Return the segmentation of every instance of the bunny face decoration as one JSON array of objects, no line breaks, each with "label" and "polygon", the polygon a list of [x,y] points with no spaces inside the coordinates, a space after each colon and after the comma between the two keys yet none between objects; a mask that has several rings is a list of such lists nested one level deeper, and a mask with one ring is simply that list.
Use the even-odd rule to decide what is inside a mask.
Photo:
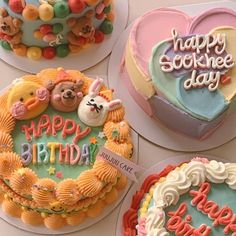
[{"label": "bunny face decoration", "polygon": [[87,125],[90,126],[95,127],[102,126],[105,122],[107,118],[108,112],[117,109],[122,106],[121,105],[121,101],[118,99],[110,101],[106,97],[99,93],[100,90],[103,84],[103,79],[99,78],[97,78],[91,85],[89,88],[89,93],[82,100],[78,108],[78,115],[81,121]]}]

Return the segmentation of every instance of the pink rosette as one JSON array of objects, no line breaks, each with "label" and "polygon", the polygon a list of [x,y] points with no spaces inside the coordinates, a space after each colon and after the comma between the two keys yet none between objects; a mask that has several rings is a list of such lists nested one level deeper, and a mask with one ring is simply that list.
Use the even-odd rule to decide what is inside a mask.
[{"label": "pink rosette", "polygon": [[23,102],[17,101],[19,102],[14,103],[11,109],[11,113],[14,118],[19,119],[27,112],[27,109]]},{"label": "pink rosette", "polygon": [[145,226],[146,226],[146,219],[145,218],[141,218],[140,222],[139,223],[136,227],[137,231],[138,231],[138,235],[141,236],[146,236],[147,234]]},{"label": "pink rosette", "polygon": [[36,90],[36,95],[39,101],[48,102],[49,100],[49,92],[46,88],[42,87]]},{"label": "pink rosette", "polygon": [[194,161],[201,162],[205,164],[209,163],[209,160],[206,158],[200,157],[196,157],[192,159]]}]

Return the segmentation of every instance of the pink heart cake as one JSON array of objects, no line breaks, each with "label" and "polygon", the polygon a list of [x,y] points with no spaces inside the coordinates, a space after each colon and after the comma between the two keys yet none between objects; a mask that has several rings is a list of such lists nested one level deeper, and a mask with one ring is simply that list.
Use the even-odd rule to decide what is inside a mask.
[{"label": "pink heart cake", "polygon": [[144,111],[149,115],[165,124],[169,128],[195,138],[200,139],[204,139],[216,129],[234,109],[236,89],[236,80],[234,79],[236,71],[235,61],[236,55],[236,50],[234,44],[236,37],[236,12],[226,8],[214,8],[194,17],[189,16],[183,12],[172,9],[164,8],[153,10],[145,14],[136,20],[131,30],[127,44],[121,70],[121,75],[124,79],[131,95]]}]

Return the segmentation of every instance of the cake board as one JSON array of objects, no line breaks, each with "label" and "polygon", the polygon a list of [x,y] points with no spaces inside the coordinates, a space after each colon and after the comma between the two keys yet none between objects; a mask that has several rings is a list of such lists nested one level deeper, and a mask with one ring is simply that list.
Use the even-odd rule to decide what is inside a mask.
[{"label": "cake board", "polygon": [[[114,211],[116,207],[118,207],[129,190],[132,184],[132,181],[128,180],[128,183],[126,187],[123,191],[119,192],[119,198],[115,203],[111,205],[107,205],[104,209],[101,215],[95,218],[86,218],[83,223],[77,226],[67,226],[59,230],[54,231],[49,229],[44,226],[39,226],[35,227],[30,225],[24,224],[19,218],[15,218],[5,214],[2,210],[0,205],[0,218],[9,224],[19,229],[32,233],[34,233],[46,235],[58,235],[76,232],[77,231],[83,230],[97,223],[106,217]],[[134,163],[138,163],[138,158],[139,160],[138,153],[138,135],[135,131],[131,129],[131,135],[134,148],[132,149],[134,150],[133,154],[132,159]],[[109,87],[108,83],[107,78],[106,76],[98,76],[103,78],[106,85]],[[0,95],[10,87],[8,86],[0,91]],[[91,76],[91,78],[95,78],[97,76]]]},{"label": "cake board", "polygon": [[[126,43],[132,26],[132,23],[123,33],[114,47],[109,62],[108,77],[111,88],[115,88],[118,96],[122,99],[126,107],[126,114],[132,128],[143,137],[149,141],[157,145],[171,150],[191,152],[202,151],[212,149],[222,145],[230,141],[236,137],[236,127],[235,123],[236,117],[236,112],[232,113],[220,127],[210,136],[204,140],[198,140],[173,131],[168,128],[163,124],[153,119],[142,110],[129,93],[124,81],[126,79],[124,74],[120,74],[120,68]],[[236,3],[229,1],[222,1],[220,2],[213,2],[200,4],[186,5],[175,7],[174,8],[183,11],[190,15],[196,15],[208,9],[216,7],[227,7],[236,10]]]},{"label": "cake board", "polygon": [[34,73],[48,67],[63,67],[82,71],[87,69],[95,65],[101,61],[110,54],[114,45],[122,32],[126,28],[128,17],[129,8],[128,1],[124,0],[116,0],[115,5],[115,13],[114,30],[111,35],[105,37],[104,41],[100,44],[94,44],[76,54],[70,54],[64,58],[60,58],[56,57],[51,60],[44,59],[42,58],[38,61],[31,60],[26,57],[21,57],[16,55],[12,52],[7,51],[0,47],[0,59],[1,59],[10,65],[25,72]]},{"label": "cake board", "polygon": [[169,165],[173,165],[176,166],[182,163],[187,161],[191,161],[191,159],[197,156],[208,158],[210,160],[214,160],[223,162],[227,162],[227,160],[222,159],[218,157],[211,156],[202,154],[201,155],[193,154],[186,154],[184,155],[174,156],[167,159],[156,164],[148,169],[138,178],[138,182],[132,185],[121,206],[117,223],[116,228],[116,236],[121,236],[123,235],[122,230],[122,226],[123,216],[125,212],[129,209],[132,199],[133,195],[140,189],[144,181],[149,175],[161,172],[161,171]]}]

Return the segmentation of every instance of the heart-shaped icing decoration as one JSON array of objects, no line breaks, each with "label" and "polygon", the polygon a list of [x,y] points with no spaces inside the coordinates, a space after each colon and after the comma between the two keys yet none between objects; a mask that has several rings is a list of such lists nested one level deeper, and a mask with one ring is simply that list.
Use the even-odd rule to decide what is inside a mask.
[{"label": "heart-shaped icing decoration", "polygon": [[[153,29],[154,33],[150,34],[150,38],[146,46],[140,45],[142,36],[138,37],[137,47],[135,53],[141,58],[140,65],[144,72],[148,73],[147,64],[147,58],[151,58],[149,65],[149,73],[155,88],[158,94],[168,99],[171,103],[197,118],[209,121],[213,120],[227,109],[234,98],[236,93],[236,69],[234,63],[236,56],[236,50],[234,44],[236,37],[236,16],[235,12],[229,9],[221,8],[217,8],[208,11],[194,18],[192,18],[182,12],[169,9],[159,9],[158,19],[159,25],[146,24],[145,31]],[[171,64],[165,65],[169,62],[173,63],[175,56],[179,58],[172,71],[166,71]],[[145,55],[145,50],[150,51],[149,47],[155,45],[154,41],[157,43],[152,50],[152,55]],[[181,66],[182,60],[186,56],[188,62]],[[194,67],[194,60],[199,62]],[[221,78],[227,78],[227,83],[224,83],[225,79]],[[140,47],[144,46],[141,53]],[[204,68],[206,64],[210,66]],[[189,63],[192,59],[193,64]],[[203,60],[199,59],[203,56]],[[211,59],[214,62],[210,63]],[[180,47],[184,45],[187,47]]]}]

